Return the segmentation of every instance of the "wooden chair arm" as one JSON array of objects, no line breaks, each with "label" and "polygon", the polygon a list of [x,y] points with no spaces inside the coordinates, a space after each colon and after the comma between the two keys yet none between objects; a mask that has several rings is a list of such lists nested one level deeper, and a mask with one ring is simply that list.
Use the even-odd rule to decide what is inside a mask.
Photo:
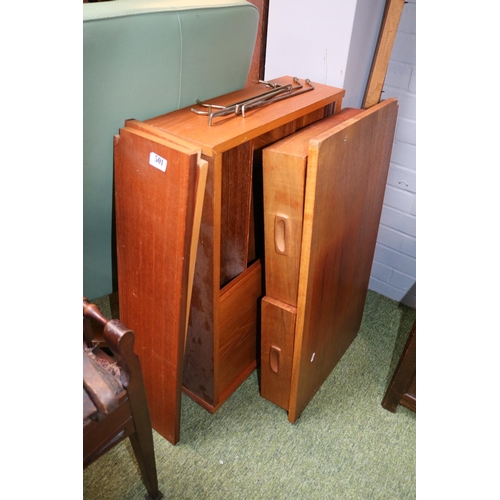
[{"label": "wooden chair arm", "polygon": [[[84,296],[83,301],[83,314],[85,319],[97,321],[103,326],[103,337],[107,347],[111,350],[121,370],[120,378],[122,383],[125,388],[129,387],[131,373],[142,373],[139,359],[133,349],[135,341],[135,335],[133,331],[127,327],[117,319],[108,319],[103,315],[95,304],[91,304]],[[85,334],[85,326],[84,328],[84,335],[87,340],[90,335]]]}]

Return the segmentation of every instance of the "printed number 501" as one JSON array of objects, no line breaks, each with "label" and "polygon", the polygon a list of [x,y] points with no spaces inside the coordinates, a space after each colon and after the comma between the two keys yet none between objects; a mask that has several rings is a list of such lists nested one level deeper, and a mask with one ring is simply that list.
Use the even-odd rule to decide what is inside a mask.
[{"label": "printed number 501", "polygon": [[165,172],[167,167],[167,160],[165,159],[153,152],[151,152],[149,156],[149,164],[154,167],[157,168],[162,171]]}]

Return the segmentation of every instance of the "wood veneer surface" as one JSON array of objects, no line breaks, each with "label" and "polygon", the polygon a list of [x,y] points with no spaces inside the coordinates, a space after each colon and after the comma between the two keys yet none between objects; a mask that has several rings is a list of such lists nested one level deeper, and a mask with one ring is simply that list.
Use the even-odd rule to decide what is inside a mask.
[{"label": "wood veneer surface", "polygon": [[220,222],[221,230],[221,256],[220,283],[221,287],[240,274],[247,268],[248,262],[251,207],[252,174],[253,158],[253,148],[250,140],[222,154],[222,181],[221,218]]},{"label": "wood veneer surface", "polygon": [[[254,211],[254,172],[259,169],[257,158],[263,145],[323,117],[341,101],[344,90],[319,85],[315,90],[249,113],[246,117],[234,116],[214,119],[214,126],[209,127],[207,117],[196,115],[190,111],[191,107],[147,121],[146,126],[155,128],[176,142],[198,145],[203,151],[202,157],[208,161],[207,185],[201,224],[200,243],[197,256],[191,312],[188,333],[183,380],[185,392],[209,411],[214,412],[255,367],[260,355],[256,346],[260,324],[257,313],[257,305],[262,293],[261,277],[246,267],[263,255],[256,249],[254,231],[262,231],[260,220],[255,226]],[[214,100],[226,104],[261,92],[266,89],[261,85],[255,86]],[[246,272],[253,277],[237,286],[233,286]],[[275,81],[292,82],[290,76]]]},{"label": "wood veneer surface", "polygon": [[356,336],[361,322],[378,231],[395,129],[398,107],[396,99],[390,99],[361,113],[310,141],[305,195],[304,216],[297,308],[297,321],[292,376],[289,420],[294,423]]},{"label": "wood veneer surface", "polygon": [[299,131],[264,149],[263,154],[265,254],[266,270],[266,295],[297,307],[297,299],[304,205],[304,199],[309,141],[361,112],[357,109],[347,108]]},{"label": "wood veneer surface", "polygon": [[[197,195],[200,191],[199,150],[195,148],[188,149],[137,129],[124,127],[115,139],[115,184],[118,272],[121,321],[136,333],[136,350],[141,359],[153,427],[174,445],[180,438],[180,403],[183,360],[191,266],[190,259],[196,210],[195,206]],[[151,151],[168,161],[165,173],[153,166],[149,162]]]},{"label": "wood veneer surface", "polygon": [[261,396],[286,410],[289,408],[293,355],[297,308],[268,296],[262,299],[261,381]]},{"label": "wood veneer surface", "polygon": [[[200,146],[204,154],[209,155],[222,152],[288,123],[292,121],[335,102],[340,102],[345,94],[345,90],[313,82],[315,88],[311,91],[264,107],[251,110],[247,112],[245,117],[232,115],[214,118],[213,126],[208,126],[208,117],[195,115],[191,110],[192,107],[201,110],[202,108],[196,105],[187,107],[146,121],[145,122],[182,138],[187,139]],[[267,88],[261,84],[256,84],[232,93],[210,99],[205,102],[219,105],[228,105],[264,92]],[[292,77],[286,76],[271,81],[284,84],[292,83]],[[299,80],[304,83],[303,79]]]}]

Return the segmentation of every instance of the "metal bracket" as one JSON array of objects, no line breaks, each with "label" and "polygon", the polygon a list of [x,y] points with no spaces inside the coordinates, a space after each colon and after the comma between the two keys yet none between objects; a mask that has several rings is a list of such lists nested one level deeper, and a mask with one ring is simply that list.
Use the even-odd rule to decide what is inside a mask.
[{"label": "metal bracket", "polygon": [[214,117],[225,116],[232,114],[244,117],[246,112],[252,109],[259,108],[315,89],[309,79],[304,80],[308,88],[304,88],[297,77],[293,77],[293,83],[296,85],[290,84],[282,85],[260,80],[258,83],[266,85],[272,89],[255,96],[224,106],[208,103],[204,103],[199,100],[196,101],[198,105],[207,109],[206,111],[191,108],[191,111],[199,115],[209,116],[209,126],[212,125]]}]

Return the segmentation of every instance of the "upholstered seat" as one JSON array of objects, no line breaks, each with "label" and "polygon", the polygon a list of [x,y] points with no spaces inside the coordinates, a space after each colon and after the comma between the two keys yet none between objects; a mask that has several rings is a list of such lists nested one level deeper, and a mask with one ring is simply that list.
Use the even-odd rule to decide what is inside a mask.
[{"label": "upholstered seat", "polygon": [[83,294],[90,299],[106,296],[117,290],[115,280],[114,220],[113,211],[113,138],[127,119],[145,120],[195,103],[196,99],[209,99],[244,87],[251,64],[257,32],[259,14],[257,8],[245,0],[113,0],[108,2],[84,3],[83,9]]}]

